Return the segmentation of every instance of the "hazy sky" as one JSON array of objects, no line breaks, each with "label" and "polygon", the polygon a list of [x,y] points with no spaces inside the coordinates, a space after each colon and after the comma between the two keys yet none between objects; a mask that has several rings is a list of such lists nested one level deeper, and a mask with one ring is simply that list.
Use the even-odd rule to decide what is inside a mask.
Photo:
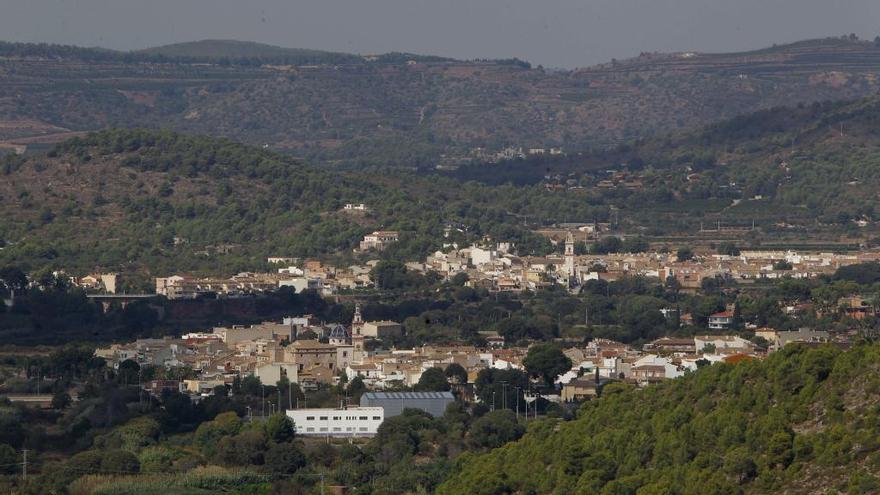
[{"label": "hazy sky", "polygon": [[292,47],[363,53],[399,51],[467,58],[498,58],[517,57],[550,67],[576,67],[637,55],[643,51],[736,51],[809,38],[852,33],[871,39],[880,32],[880,0],[344,0],[0,0],[0,40],[41,41],[132,50],[160,44],[209,38],[250,40]]}]

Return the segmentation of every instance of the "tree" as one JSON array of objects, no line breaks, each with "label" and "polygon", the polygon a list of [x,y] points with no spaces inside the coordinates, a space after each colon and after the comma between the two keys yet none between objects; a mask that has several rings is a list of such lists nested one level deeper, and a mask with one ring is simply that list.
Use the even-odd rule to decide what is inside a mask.
[{"label": "tree", "polygon": [[788,270],[792,270],[793,266],[791,263],[785,260],[780,260],[773,263],[773,269],[776,270],[784,271]]},{"label": "tree", "polygon": [[281,476],[286,475],[290,475],[306,465],[306,458],[298,445],[293,442],[288,442],[284,443],[271,443],[265,454],[265,468],[272,474]]},{"label": "tree", "polygon": [[0,444],[0,474],[12,474],[18,471],[18,464],[20,457],[14,448],[5,444]]},{"label": "tree", "polygon": [[249,375],[242,379],[241,384],[241,392],[242,394],[254,397],[260,397],[262,393],[262,384],[260,378],[254,375]]},{"label": "tree", "polygon": [[54,409],[58,410],[62,410],[66,408],[71,402],[71,396],[67,393],[62,390],[55,393],[52,398],[51,404]]},{"label": "tree", "polygon": [[610,236],[601,239],[592,246],[592,253],[597,254],[606,254],[619,252],[621,250],[623,243],[620,238],[614,236]]},{"label": "tree", "polygon": [[520,438],[525,433],[525,427],[518,422],[514,412],[508,409],[502,409],[487,413],[473,422],[468,435],[468,442],[472,448],[481,449],[493,449]]},{"label": "tree", "polygon": [[268,439],[276,443],[290,442],[294,437],[294,425],[292,420],[284,414],[280,413],[273,414],[275,415],[270,416],[265,425],[266,432]]},{"label": "tree", "polygon": [[8,289],[16,291],[22,291],[27,287],[28,283],[26,274],[19,268],[11,266],[0,268],[0,280]]},{"label": "tree", "polygon": [[454,286],[464,286],[466,282],[468,282],[470,278],[466,272],[460,272],[450,277],[450,284]]},{"label": "tree", "polygon": [[460,364],[456,363],[452,363],[447,366],[444,372],[445,376],[453,383],[460,384],[466,384],[468,381],[468,374],[466,370]]},{"label": "tree", "polygon": [[398,261],[381,261],[371,270],[371,278],[374,282],[377,288],[385,290],[390,290],[402,288],[409,286],[410,282],[405,264]]},{"label": "tree", "polygon": [[130,359],[126,359],[119,364],[118,369],[118,379],[121,384],[125,385],[138,384],[138,380],[140,369],[140,367],[138,363]]},{"label": "tree", "polygon": [[446,391],[450,390],[450,385],[443,370],[440,368],[431,367],[423,372],[418,382],[414,388],[419,391]]},{"label": "tree", "polygon": [[526,371],[531,375],[537,377],[541,377],[548,386],[553,384],[555,379],[558,375],[571,369],[572,363],[570,359],[562,352],[561,348],[554,344],[535,344],[529,348],[526,358],[523,361]]},{"label": "tree", "polygon": [[694,259],[694,254],[691,248],[687,247],[682,247],[677,250],[676,256],[677,261],[682,262],[688,261]]},{"label": "tree", "polygon": [[740,256],[740,250],[733,242],[725,241],[718,245],[717,252],[718,254],[730,256]]}]

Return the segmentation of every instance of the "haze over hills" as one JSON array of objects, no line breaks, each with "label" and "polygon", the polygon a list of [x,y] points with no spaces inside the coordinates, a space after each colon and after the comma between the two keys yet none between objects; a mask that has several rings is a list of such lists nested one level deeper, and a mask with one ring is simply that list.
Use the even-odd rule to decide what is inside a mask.
[{"label": "haze over hills", "polygon": [[[652,54],[573,71],[546,71],[518,61],[463,61],[399,54],[367,59],[352,55],[286,49],[242,42],[204,41],[124,54],[20,44],[0,45],[0,118],[7,147],[23,137],[52,133],[51,128],[79,131],[108,127],[170,127],[178,131],[217,135],[294,153],[317,162],[432,167],[439,163],[461,163],[472,159],[475,147],[491,153],[507,147],[540,148],[561,147],[570,152],[606,147],[635,138],[691,129],[762,108],[868,96],[879,89],[880,49],[874,43],[836,38],[801,42],[753,52],[730,54]],[[231,55],[220,59],[205,58],[222,51]]]}]

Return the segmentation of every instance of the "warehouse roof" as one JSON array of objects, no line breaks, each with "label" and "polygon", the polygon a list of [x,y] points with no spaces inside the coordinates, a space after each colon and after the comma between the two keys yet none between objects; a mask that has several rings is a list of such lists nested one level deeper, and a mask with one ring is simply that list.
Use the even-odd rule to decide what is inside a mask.
[{"label": "warehouse roof", "polygon": [[454,399],[452,392],[365,392],[363,397],[373,400],[401,400],[424,399]]}]

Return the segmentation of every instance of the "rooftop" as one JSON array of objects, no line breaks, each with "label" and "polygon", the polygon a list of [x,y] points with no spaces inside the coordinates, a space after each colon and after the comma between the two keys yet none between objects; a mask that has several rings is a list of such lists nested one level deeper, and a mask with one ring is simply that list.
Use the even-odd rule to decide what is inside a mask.
[{"label": "rooftop", "polygon": [[400,400],[423,399],[454,399],[452,392],[365,392],[362,397],[374,400]]}]

